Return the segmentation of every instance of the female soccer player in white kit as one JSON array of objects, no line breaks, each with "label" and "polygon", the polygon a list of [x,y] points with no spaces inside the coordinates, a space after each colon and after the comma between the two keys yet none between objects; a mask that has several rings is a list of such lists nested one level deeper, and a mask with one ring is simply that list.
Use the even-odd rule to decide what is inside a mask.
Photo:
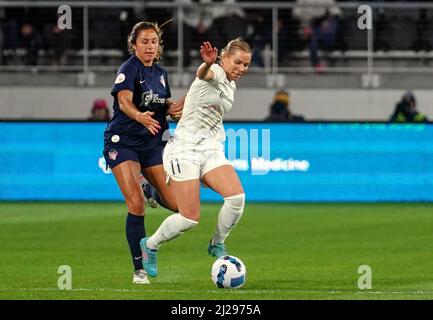
[{"label": "female soccer player in white kit", "polygon": [[143,255],[143,266],[149,275],[155,277],[157,273],[157,250],[162,243],[175,238],[198,224],[200,217],[200,186],[201,182],[221,195],[224,199],[224,203],[218,215],[218,222],[208,248],[208,253],[212,256],[219,257],[228,254],[223,243],[231,230],[241,218],[245,202],[245,194],[238,176],[233,167],[226,158],[224,152],[225,131],[223,125],[223,115],[232,108],[236,87],[235,83],[248,69],[251,59],[251,48],[243,39],[238,38],[229,42],[222,52],[219,65],[215,63],[218,56],[218,50],[208,42],[204,42],[199,50],[203,61],[196,73],[196,78],[189,89],[184,105],[183,114],[175,130],[174,134],[165,147],[163,158],[163,164],[179,209],[179,213],[171,215],[165,219],[157,230],[151,237],[142,239],[140,243]]}]

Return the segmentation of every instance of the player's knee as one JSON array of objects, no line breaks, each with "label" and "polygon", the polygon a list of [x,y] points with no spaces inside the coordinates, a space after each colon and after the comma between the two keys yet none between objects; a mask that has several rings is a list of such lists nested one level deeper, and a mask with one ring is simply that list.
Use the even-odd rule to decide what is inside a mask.
[{"label": "player's knee", "polygon": [[198,209],[193,209],[190,208],[186,209],[181,212],[180,212],[183,217],[190,220],[195,221],[198,223],[200,219],[200,210]]},{"label": "player's knee", "polygon": [[235,212],[239,214],[242,214],[244,209],[245,203],[245,193],[240,193],[242,194],[239,194],[224,198],[225,204],[225,205],[230,206],[230,207],[234,213]]},{"label": "player's knee", "polygon": [[143,194],[137,193],[136,193],[126,197],[126,203],[130,211],[140,215],[144,214],[144,198]]}]

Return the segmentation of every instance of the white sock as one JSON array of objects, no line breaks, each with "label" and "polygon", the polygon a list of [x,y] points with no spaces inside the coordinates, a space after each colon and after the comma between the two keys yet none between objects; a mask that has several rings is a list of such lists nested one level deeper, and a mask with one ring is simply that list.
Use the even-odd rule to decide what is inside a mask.
[{"label": "white sock", "polygon": [[242,216],[245,203],[245,194],[244,193],[236,195],[230,197],[224,198],[224,203],[218,214],[218,220],[216,229],[212,238],[212,245],[219,243],[223,243],[231,231],[238,222]]},{"label": "white sock", "polygon": [[155,233],[148,239],[147,244],[148,248],[154,250],[158,250],[159,246],[164,242],[169,241],[177,237],[193,227],[198,224],[198,222],[184,217],[178,213],[177,214],[173,214],[166,218],[162,223]]}]

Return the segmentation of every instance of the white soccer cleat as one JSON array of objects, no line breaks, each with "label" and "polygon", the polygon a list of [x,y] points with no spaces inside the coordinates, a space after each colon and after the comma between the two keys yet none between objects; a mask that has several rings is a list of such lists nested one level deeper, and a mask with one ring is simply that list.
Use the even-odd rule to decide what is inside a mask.
[{"label": "white soccer cleat", "polygon": [[136,271],[135,271],[133,275],[133,284],[150,284],[150,282],[145,271],[146,270],[141,269]]}]

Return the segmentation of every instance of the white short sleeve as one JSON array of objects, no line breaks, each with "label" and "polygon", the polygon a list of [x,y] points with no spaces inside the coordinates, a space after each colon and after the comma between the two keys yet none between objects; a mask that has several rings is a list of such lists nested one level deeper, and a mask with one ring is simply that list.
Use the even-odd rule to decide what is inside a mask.
[{"label": "white short sleeve", "polygon": [[214,78],[209,82],[220,82],[225,80],[226,76],[224,69],[218,64],[213,64],[210,68],[210,70],[212,70],[214,74]]}]

